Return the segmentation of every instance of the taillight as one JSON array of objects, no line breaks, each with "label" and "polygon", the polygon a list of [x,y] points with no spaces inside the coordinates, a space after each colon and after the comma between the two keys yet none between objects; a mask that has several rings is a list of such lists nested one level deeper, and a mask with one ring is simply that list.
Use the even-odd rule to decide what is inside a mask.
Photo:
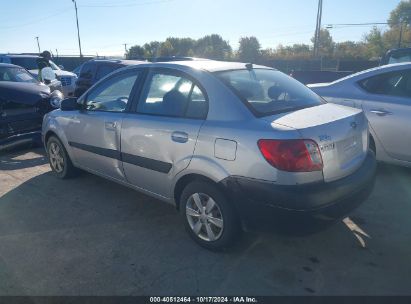
[{"label": "taillight", "polygon": [[318,145],[312,140],[269,140],[263,139],[258,141],[258,146],[262,154],[267,161],[269,163],[276,168],[283,171],[294,172],[302,172],[321,171],[323,168],[323,164],[321,154]]}]

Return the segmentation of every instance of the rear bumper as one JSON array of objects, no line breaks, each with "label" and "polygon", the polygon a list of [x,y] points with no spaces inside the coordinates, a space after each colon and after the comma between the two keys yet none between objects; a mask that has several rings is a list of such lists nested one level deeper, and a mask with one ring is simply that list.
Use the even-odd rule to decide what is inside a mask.
[{"label": "rear bumper", "polygon": [[245,223],[260,221],[266,219],[271,220],[272,216],[284,213],[306,216],[326,215],[328,218],[337,219],[343,217],[364,201],[370,194],[374,186],[376,171],[376,162],[374,154],[369,152],[361,167],[357,171],[350,175],[337,181],[326,183],[325,182],[303,185],[296,185],[286,186],[264,181],[248,179],[241,177],[229,177],[223,180],[221,184],[226,190],[232,201],[236,202],[237,211]]}]

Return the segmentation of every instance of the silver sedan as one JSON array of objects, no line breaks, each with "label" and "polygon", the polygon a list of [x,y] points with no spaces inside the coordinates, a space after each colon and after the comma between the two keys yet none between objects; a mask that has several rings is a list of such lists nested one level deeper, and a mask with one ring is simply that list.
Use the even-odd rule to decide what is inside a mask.
[{"label": "silver sedan", "polygon": [[411,63],[402,63],[389,65],[361,72],[339,80],[329,84],[314,84],[309,86],[312,90],[324,98],[329,102],[348,106],[356,108],[363,109],[370,124],[370,147],[376,152],[377,160],[384,162],[411,167]]},{"label": "silver sedan", "polygon": [[186,61],[188,62],[145,63],[118,70],[99,82],[78,99],[67,99],[62,102],[61,109],[52,112],[44,118],[42,132],[51,167],[56,176],[63,179],[73,175],[78,168],[97,174],[172,204],[181,212],[184,223],[191,237],[202,246],[214,250],[226,247],[239,235],[242,227],[262,223],[265,218],[270,224],[285,213],[308,217],[322,215],[338,219],[367,198],[373,186],[375,171],[375,156],[368,152],[368,123],[361,110],[326,103],[317,95],[298,82],[276,70],[267,67],[241,63],[209,61]]}]

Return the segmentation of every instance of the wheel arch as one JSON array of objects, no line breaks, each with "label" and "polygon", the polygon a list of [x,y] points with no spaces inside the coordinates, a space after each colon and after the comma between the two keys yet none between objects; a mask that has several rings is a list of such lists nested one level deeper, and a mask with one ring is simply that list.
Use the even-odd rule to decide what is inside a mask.
[{"label": "wheel arch", "polygon": [[46,146],[48,141],[51,136],[55,136],[56,137],[61,141],[61,140],[55,131],[51,130],[48,130],[45,135],[44,138],[44,145]]},{"label": "wheel arch", "polygon": [[173,196],[174,201],[177,209],[178,211],[180,208],[180,198],[183,191],[186,186],[190,183],[196,181],[200,181],[207,182],[216,186],[221,190],[225,192],[223,188],[219,183],[208,177],[204,175],[196,173],[190,173],[180,177],[177,181],[174,187]]}]

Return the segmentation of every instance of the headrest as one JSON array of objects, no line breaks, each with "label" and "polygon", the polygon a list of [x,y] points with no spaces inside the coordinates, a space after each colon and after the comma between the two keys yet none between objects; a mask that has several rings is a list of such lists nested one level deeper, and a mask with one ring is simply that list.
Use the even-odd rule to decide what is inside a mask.
[{"label": "headrest", "polygon": [[187,97],[177,90],[172,90],[164,95],[163,99],[163,103],[164,111],[165,111],[167,115],[180,116],[182,116],[187,102]]}]

